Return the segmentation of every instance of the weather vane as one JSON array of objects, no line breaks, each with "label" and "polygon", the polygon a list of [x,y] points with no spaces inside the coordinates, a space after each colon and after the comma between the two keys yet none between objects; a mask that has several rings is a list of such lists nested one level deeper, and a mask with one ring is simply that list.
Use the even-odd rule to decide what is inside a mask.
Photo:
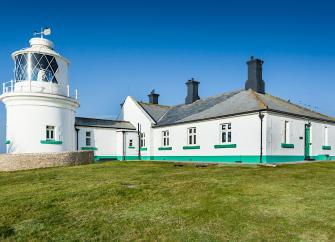
[{"label": "weather vane", "polygon": [[49,27],[44,27],[46,28],[41,28],[41,31],[40,32],[36,31],[33,32],[33,34],[34,36],[39,35],[40,35],[41,38],[45,37],[43,36],[51,35],[51,28]]}]

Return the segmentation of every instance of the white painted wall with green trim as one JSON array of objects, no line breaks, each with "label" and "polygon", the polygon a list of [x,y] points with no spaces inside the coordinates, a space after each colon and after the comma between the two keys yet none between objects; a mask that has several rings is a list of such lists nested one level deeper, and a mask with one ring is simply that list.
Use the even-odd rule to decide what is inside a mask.
[{"label": "white painted wall with green trim", "polygon": [[94,151],[95,155],[105,156],[106,155],[116,155],[117,151],[117,147],[116,130],[108,128],[88,127],[77,126],[79,130],[78,134],[78,138],[79,150],[82,150],[83,147],[87,147],[86,144],[86,132],[91,132],[91,143],[90,147],[97,149]]},{"label": "white painted wall with green trim", "polygon": [[[118,130],[116,134],[117,138],[117,147],[116,145],[117,150],[116,155],[120,161],[121,160],[123,156],[127,158],[128,157],[138,157],[138,146],[139,148],[138,141],[138,136],[137,131],[125,131],[124,136],[123,134],[121,130],[119,132]],[[130,140],[132,140],[133,145],[132,147],[134,148],[130,148],[129,145]],[[123,151],[123,139],[125,139],[124,148],[124,154]]]},{"label": "white painted wall with green trim", "polygon": [[[128,96],[122,110],[122,115],[123,119],[129,121],[136,127],[139,122],[142,127],[142,131],[146,133],[146,150],[141,151],[142,159],[189,161],[218,162],[232,162],[241,161],[247,163],[258,163],[260,160],[260,132],[261,124],[258,112],[244,115],[180,124],[169,126],[152,128],[152,121],[133,98]],[[263,120],[263,162],[279,162],[300,161],[304,159],[304,129],[305,125],[309,120],[281,114],[277,114],[270,112],[263,112],[265,116]],[[327,156],[334,157],[335,133],[335,126],[331,124],[320,122],[310,121],[312,126],[311,131],[311,157],[317,159],[327,159]],[[220,123],[232,123],[232,143],[237,145],[229,148],[215,148],[215,145],[220,145]],[[183,147],[188,145],[187,140],[187,129],[191,127],[196,127],[197,131],[197,145],[200,149],[184,149]],[[290,143],[294,144],[294,148],[282,148],[285,121],[290,121]],[[162,141],[162,131],[169,130],[170,138],[170,145],[171,149],[158,149],[163,146]],[[329,128],[329,140],[328,145],[332,147],[331,151],[322,149],[324,142],[324,135],[323,133],[325,125]],[[126,150],[126,157],[134,159],[138,156],[138,145],[133,149],[129,150],[128,147],[129,138],[127,138]],[[117,147],[116,157],[122,157],[122,142],[121,133],[117,133]],[[137,142],[137,133],[129,134]],[[114,155],[110,153],[101,153],[97,152],[97,154],[104,155]]]},{"label": "white painted wall with green trim", "polygon": [[[90,147],[94,149],[94,155],[98,157],[123,157],[123,137],[125,140],[125,151],[124,156],[138,156],[138,151],[137,132],[133,131],[125,131],[124,137],[121,130],[109,128],[94,127],[90,127],[76,126],[79,130],[78,134],[78,138],[79,150],[82,150],[83,147],[87,147],[86,144],[86,132],[89,131],[91,132],[91,145]],[[129,148],[129,142],[131,138],[133,141],[133,145],[134,149]]]},{"label": "white painted wall with green trim", "polygon": [[[334,147],[335,149],[335,125],[325,122],[310,120],[291,116],[282,114],[269,113],[267,120],[267,147],[266,154],[270,156],[297,156],[304,157],[305,141],[305,124],[311,123],[311,146],[310,153],[312,157],[316,157],[322,155],[335,156]],[[294,148],[282,148],[280,144],[284,142],[284,122],[289,120],[290,124],[290,143],[294,145]],[[326,125],[328,128],[328,134],[329,146],[331,146],[331,150],[325,150],[321,148],[324,144],[324,128]]]},{"label": "white painted wall with green trim", "polygon": [[128,121],[133,124],[136,129],[137,129],[139,123],[141,126],[141,132],[144,132],[146,137],[146,146],[147,150],[140,153],[144,156],[153,156],[153,146],[154,142],[152,126],[154,122],[150,117],[140,106],[135,99],[129,96],[128,96],[125,101],[122,108],[121,112],[121,116],[122,120]]},{"label": "white painted wall with green trim", "polygon": [[[180,156],[184,157],[193,156],[223,156],[232,157],[232,159],[240,159],[234,157],[243,156],[258,156],[260,153],[260,120],[257,113],[255,114],[243,115],[234,117],[222,118],[214,120],[209,120],[163,127],[158,127],[153,129],[154,133],[153,139],[154,141],[153,152],[155,157],[166,156]],[[221,148],[217,149],[213,147],[216,145],[221,144],[220,139],[220,123],[232,123],[232,144],[236,144],[236,148]],[[187,145],[187,129],[191,127],[196,127],[197,133],[197,146],[200,146],[200,149],[194,149],[186,150],[182,148]],[[170,136],[170,146],[173,150],[159,150],[162,145],[162,131],[164,131],[168,129]],[[266,149],[266,145],[264,142],[264,152]]]},{"label": "white painted wall with green trim", "polygon": [[[11,142],[5,146],[7,146],[7,153],[37,153],[54,152],[75,151],[75,132],[74,127],[75,117],[75,113],[78,103],[66,97],[64,97],[40,93],[11,93],[3,100],[6,105],[7,126],[6,139]],[[57,144],[47,144],[41,143],[41,140],[46,140],[46,126],[48,125],[55,126],[55,141],[62,141]]]}]

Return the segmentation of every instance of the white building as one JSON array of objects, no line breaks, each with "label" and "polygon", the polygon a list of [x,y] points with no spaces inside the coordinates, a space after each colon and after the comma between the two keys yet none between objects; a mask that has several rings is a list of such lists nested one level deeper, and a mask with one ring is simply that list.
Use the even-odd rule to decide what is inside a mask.
[{"label": "white building", "polygon": [[270,163],[309,160],[307,159],[324,160],[333,159],[335,155],[333,149],[335,145],[335,119],[265,93],[265,84],[262,78],[262,69],[263,61],[253,58],[248,61],[248,78],[244,89],[225,93],[201,99],[198,94],[199,82],[192,79],[187,82],[187,94],[184,105],[166,106],[158,104],[159,95],[152,91],[149,95],[149,103],[140,102],[129,96],[124,101],[121,112],[121,120],[109,120],[75,117],[75,112],[79,105],[76,96],[71,98],[68,77],[68,61],[53,50],[53,43],[43,38],[32,38],[30,42],[30,47],[13,53],[12,57],[15,63],[14,81],[4,84],[0,99],[5,103],[7,112],[7,124],[6,141],[8,153],[54,152],[82,150],[93,150],[97,160],[106,159],[131,160],[161,160],[207,162]]},{"label": "white building", "polygon": [[6,136],[7,152],[12,153],[56,152],[66,151],[75,149],[75,140],[74,121],[76,109],[79,107],[79,102],[70,96],[70,92],[68,76],[68,71],[69,61],[54,51],[52,42],[43,38],[32,38],[30,41],[30,47],[14,52],[12,55],[15,65],[14,76],[14,81],[3,84],[3,93],[0,98],[5,103],[7,114]]}]

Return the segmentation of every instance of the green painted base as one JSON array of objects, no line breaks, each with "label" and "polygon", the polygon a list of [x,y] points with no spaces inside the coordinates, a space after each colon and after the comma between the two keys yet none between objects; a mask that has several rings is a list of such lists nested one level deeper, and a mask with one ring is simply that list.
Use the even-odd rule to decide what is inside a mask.
[{"label": "green painted base", "polygon": [[126,157],[120,156],[95,156],[95,161],[108,160],[121,160],[119,161],[126,160],[139,160],[139,157],[137,156],[124,156]]},{"label": "green painted base", "polygon": [[[261,163],[260,158],[261,157],[256,155],[254,156],[250,155],[248,156],[155,156],[153,160],[171,161],[188,162],[203,162],[234,163],[242,163],[257,164]],[[262,163],[275,163],[288,162],[303,161],[305,157],[301,156],[263,156],[262,159]]]},{"label": "green painted base", "polygon": [[[255,164],[260,164],[260,156],[141,156],[141,159],[137,156],[124,156],[126,157],[118,156],[96,156],[95,159],[98,160],[148,160],[160,161],[183,162],[202,162],[207,163],[205,162],[222,163],[234,163]],[[262,156],[262,163],[276,163],[295,162],[304,161],[305,156],[281,156]],[[317,155],[310,158],[321,161],[326,160],[331,160],[335,159],[335,156],[323,155]]]},{"label": "green painted base", "polygon": [[328,155],[319,155],[314,158],[317,160],[324,161],[328,160],[332,160],[332,157]]},{"label": "green painted base", "polygon": [[94,157],[95,161],[110,160],[118,160],[117,156],[96,156]]},{"label": "green painted base", "polygon": [[[154,160],[154,157],[152,156],[141,156],[141,159],[139,160],[146,160],[147,161]],[[135,160],[138,160],[138,158],[137,156]]]},{"label": "green painted base", "polygon": [[147,151],[147,148],[146,147],[142,147],[141,149],[140,147],[140,151]]}]

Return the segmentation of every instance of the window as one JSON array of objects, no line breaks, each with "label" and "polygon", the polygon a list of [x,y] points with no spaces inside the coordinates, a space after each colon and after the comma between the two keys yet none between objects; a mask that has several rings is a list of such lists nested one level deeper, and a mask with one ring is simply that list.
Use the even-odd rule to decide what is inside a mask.
[{"label": "window", "polygon": [[145,133],[141,133],[140,136],[140,147],[145,147],[146,144],[145,139]]},{"label": "window", "polygon": [[328,146],[328,127],[324,127],[324,146]]},{"label": "window", "polygon": [[92,144],[91,139],[92,135],[91,137],[91,131],[86,131],[85,133],[86,139],[85,143],[86,141],[86,146],[89,146],[87,147],[91,146],[91,142]]},{"label": "window", "polygon": [[53,56],[37,53],[26,53],[15,56],[15,65],[14,76],[16,82],[29,80],[34,81],[39,81],[57,83],[56,74],[58,70],[58,65],[56,60]]},{"label": "window", "polygon": [[286,144],[289,144],[290,142],[290,123],[289,121],[285,121],[284,124],[284,142],[282,143]]},{"label": "window", "polygon": [[47,125],[46,128],[46,140],[55,140],[55,126],[53,126]]},{"label": "window", "polygon": [[168,147],[169,145],[169,131],[162,131],[162,146],[164,147]]},{"label": "window", "polygon": [[232,128],[231,123],[224,123],[226,124],[221,124],[220,127],[220,139],[221,143],[231,143],[232,141]]},{"label": "window", "polygon": [[188,128],[188,145],[195,145],[196,143],[196,128],[194,127],[190,128]]},{"label": "window", "polygon": [[129,141],[129,147],[133,147],[133,140],[131,138]]}]

